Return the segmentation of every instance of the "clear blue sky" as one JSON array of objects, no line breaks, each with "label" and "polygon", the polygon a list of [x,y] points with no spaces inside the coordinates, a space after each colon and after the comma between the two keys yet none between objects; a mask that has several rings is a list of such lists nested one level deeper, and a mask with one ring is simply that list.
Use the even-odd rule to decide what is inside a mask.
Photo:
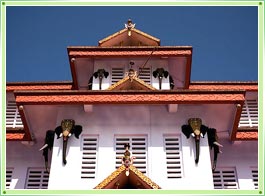
[{"label": "clear blue sky", "polygon": [[258,11],[257,7],[230,7],[226,6],[220,7],[185,7],[181,6],[145,7],[116,7],[112,6],[100,7],[23,7],[25,6],[17,7],[7,6],[7,12],[6,16],[7,22],[7,36],[6,43],[7,47],[6,76],[8,82],[19,81],[57,81],[72,80],[70,70],[66,46],[98,46],[98,41],[124,28],[124,25],[130,17],[136,25],[136,28],[160,39],[163,46],[188,45],[193,46],[193,52],[191,78],[192,81],[223,81],[227,80],[232,81],[245,81],[258,80]]}]

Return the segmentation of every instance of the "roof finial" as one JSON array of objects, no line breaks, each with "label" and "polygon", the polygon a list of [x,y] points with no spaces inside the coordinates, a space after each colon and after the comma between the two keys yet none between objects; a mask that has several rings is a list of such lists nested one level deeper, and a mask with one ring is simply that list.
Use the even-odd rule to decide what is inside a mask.
[{"label": "roof finial", "polygon": [[135,25],[137,24],[133,24],[131,19],[128,19],[127,24],[125,24],[125,27],[128,31],[128,36],[131,36],[131,29],[135,28]]}]

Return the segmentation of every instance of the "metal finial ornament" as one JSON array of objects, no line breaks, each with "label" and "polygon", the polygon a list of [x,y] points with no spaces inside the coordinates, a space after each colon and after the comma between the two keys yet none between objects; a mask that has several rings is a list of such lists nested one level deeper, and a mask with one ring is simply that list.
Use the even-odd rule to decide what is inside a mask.
[{"label": "metal finial ornament", "polygon": [[133,24],[131,19],[128,19],[127,24],[125,24],[125,27],[128,31],[128,36],[131,36],[131,29],[135,28],[135,25],[137,24]]},{"label": "metal finial ornament", "polygon": [[124,143],[125,153],[124,151],[124,156],[122,158],[122,164],[125,166],[126,170],[125,172],[126,176],[129,176],[129,168],[132,163],[133,165],[133,159],[134,161],[135,157],[131,157],[131,154],[129,150],[130,146],[129,142],[128,144],[127,142],[125,145]]}]

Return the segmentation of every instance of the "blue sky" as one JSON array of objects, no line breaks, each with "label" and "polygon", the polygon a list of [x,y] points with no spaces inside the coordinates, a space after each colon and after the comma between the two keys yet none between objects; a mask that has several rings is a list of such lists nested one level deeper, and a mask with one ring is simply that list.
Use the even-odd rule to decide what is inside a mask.
[{"label": "blue sky", "polygon": [[160,39],[163,46],[179,46],[186,45],[193,46],[191,81],[249,81],[258,80],[258,10],[256,6],[217,6],[213,7],[195,6],[188,7],[180,6],[160,6],[156,7],[148,6],[143,7],[137,6],[103,6],[97,7],[93,6],[73,7],[53,7],[47,6],[43,7],[11,6],[7,6],[6,23],[6,32],[7,36],[6,43],[7,56],[6,67],[6,76],[7,82],[30,81],[59,81],[72,80],[71,75],[67,52],[67,46],[98,46],[98,41],[124,28],[124,25],[130,17],[136,25],[136,28]]}]

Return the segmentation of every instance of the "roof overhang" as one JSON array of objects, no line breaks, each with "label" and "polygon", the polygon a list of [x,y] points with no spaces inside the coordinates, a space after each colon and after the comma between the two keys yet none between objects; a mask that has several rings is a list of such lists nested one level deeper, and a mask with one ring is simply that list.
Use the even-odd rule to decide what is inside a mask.
[{"label": "roof overhang", "polygon": [[141,91],[127,90],[111,91],[107,90],[95,91],[69,90],[59,91],[53,90],[48,91],[16,91],[14,92],[16,99],[17,105],[52,104],[187,104],[202,103],[200,104],[209,103],[215,103],[217,104],[226,103],[243,104],[245,99],[244,96],[246,91],[232,91],[212,91],[190,90],[155,90]]}]

